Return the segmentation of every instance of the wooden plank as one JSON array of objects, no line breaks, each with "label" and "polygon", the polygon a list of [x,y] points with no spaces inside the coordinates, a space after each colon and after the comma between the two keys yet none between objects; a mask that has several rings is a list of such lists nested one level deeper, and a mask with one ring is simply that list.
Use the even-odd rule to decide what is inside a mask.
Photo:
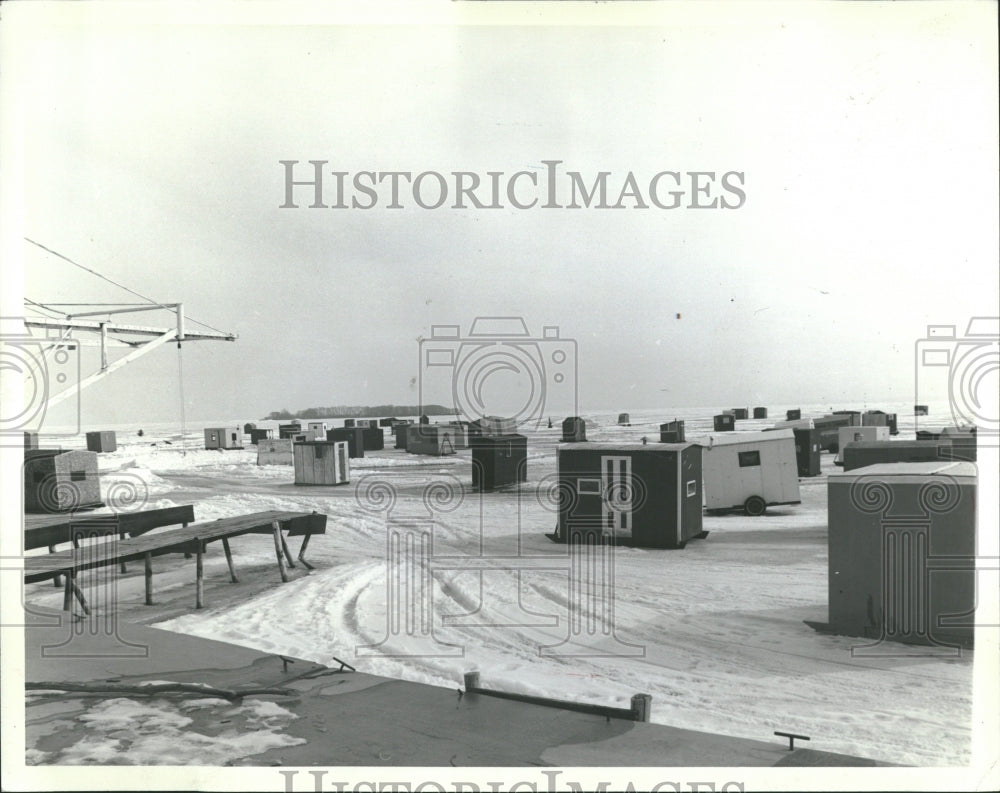
[{"label": "wooden plank", "polygon": [[305,536],[315,533],[325,533],[326,514],[269,511],[192,525],[154,534],[146,534],[103,546],[96,546],[82,559],[71,550],[24,557],[25,582],[46,580],[69,569],[86,570],[122,561],[142,560],[147,552],[156,555],[193,550],[196,539],[203,545],[216,540],[248,533],[272,533],[275,522],[290,536]]},{"label": "wooden plank", "polygon": [[232,583],[238,583],[238,580],[234,568],[231,551],[228,538],[223,536],[222,542],[228,567],[230,574]]},{"label": "wooden plank", "polygon": [[199,542],[196,553],[196,608],[199,609],[203,608],[204,587],[203,552],[203,546]]},{"label": "wooden plank", "polygon": [[152,554],[146,553],[144,559],[145,595],[145,605],[153,605],[152,590],[153,571],[152,570]]},{"label": "wooden plank", "polygon": [[288,575],[283,563],[281,544],[280,541],[281,535],[279,522],[275,520],[272,525],[272,529],[273,533],[275,550],[278,566],[281,576],[282,582],[288,582]]},{"label": "wooden plank", "polygon": [[71,541],[75,531],[84,530],[91,534],[102,535],[124,532],[134,537],[156,528],[194,521],[194,509],[192,504],[130,513],[114,513],[82,516],[50,515],[35,516],[25,515],[24,548],[28,550]]},{"label": "wooden plank", "polygon": [[299,561],[308,569],[315,569],[310,563],[305,560],[304,556],[307,546],[312,535],[310,534],[306,534],[302,542],[298,556]]},{"label": "wooden plank", "polygon": [[278,535],[281,541],[282,550],[286,561],[289,568],[294,568],[295,566],[293,558],[286,541],[284,537],[279,530]]}]

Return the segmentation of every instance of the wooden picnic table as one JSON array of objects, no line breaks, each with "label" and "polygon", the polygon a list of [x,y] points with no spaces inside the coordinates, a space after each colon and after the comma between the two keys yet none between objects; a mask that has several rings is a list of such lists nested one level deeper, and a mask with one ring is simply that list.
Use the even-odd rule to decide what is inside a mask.
[{"label": "wooden picnic table", "polygon": [[209,542],[222,541],[232,582],[237,582],[228,538],[251,533],[269,533],[273,535],[278,566],[283,582],[288,580],[284,560],[290,568],[295,565],[282,532],[290,536],[303,536],[303,541],[297,558],[308,568],[313,568],[303,557],[311,535],[325,533],[327,515],[315,513],[266,511],[193,524],[153,534],[145,533],[105,543],[96,543],[43,555],[24,557],[24,579],[26,583],[66,576],[63,609],[70,610],[74,594],[89,614],[89,609],[76,580],[78,572],[143,558],[145,564],[146,604],[152,605],[152,557],[168,553],[183,552],[196,554],[196,608],[203,608],[203,555]]}]

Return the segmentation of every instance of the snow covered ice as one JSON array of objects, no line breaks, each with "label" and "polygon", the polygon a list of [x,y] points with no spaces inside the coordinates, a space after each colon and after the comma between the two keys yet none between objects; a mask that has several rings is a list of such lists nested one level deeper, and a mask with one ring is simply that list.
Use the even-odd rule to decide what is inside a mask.
[{"label": "snow covered ice", "polygon": [[[279,583],[270,536],[241,536],[232,549],[242,584],[230,585],[220,550],[210,548],[206,563],[206,609],[196,612],[187,601],[192,572],[178,557],[157,561],[157,591],[184,607],[145,607],[140,566],[118,579],[118,608],[143,621],[158,620],[159,627],[325,663],[341,658],[361,671],[456,689],[467,671],[478,670],[485,687],[628,708],[633,693],[651,693],[653,722],[761,740],[779,729],[812,736],[811,748],[921,766],[966,765],[971,759],[973,653],[929,655],[926,647],[891,644],[883,655],[853,656],[850,649],[870,641],[816,633],[803,620],[825,622],[827,615],[826,476],[834,456],[823,454],[823,476],[801,480],[802,504],[770,508],[763,517],[705,515],[706,539],[689,542],[685,550],[614,549],[614,599],[587,604],[582,619],[603,613],[614,634],[583,634],[568,643],[571,608],[568,550],[544,537],[556,526],[551,486],[560,426],[529,433],[528,481],[516,490],[482,494],[471,492],[470,452],[435,459],[389,448],[351,461],[351,484],[338,487],[295,487],[291,466],[256,466],[256,447],[224,452],[202,450],[199,427],[148,426],[140,439],[133,428],[119,427],[117,452],[99,455],[103,490],[133,491],[136,509],[193,503],[197,521],[272,509],[327,513],[327,533],[311,541],[308,557],[316,570],[294,569],[289,584]],[[658,423],[675,417],[686,421],[689,442],[711,432],[711,408],[683,411],[631,411],[631,427],[616,426],[617,411],[585,415],[589,441],[658,440]],[[420,564],[402,577],[411,594],[430,581],[429,595],[411,612],[390,610],[390,589],[398,570],[387,565],[387,527],[399,523],[427,527],[433,537]],[[377,479],[394,495],[391,512],[364,501],[359,490]],[[48,583],[27,586],[28,601],[57,608],[63,596]],[[129,711],[129,702],[119,701],[90,711],[95,723]],[[912,432],[911,406],[887,406],[899,413],[901,434]],[[768,427],[785,412],[772,408],[772,419],[741,421],[738,430]],[[428,496],[429,485],[452,500]],[[136,746],[137,757],[155,748]]]}]

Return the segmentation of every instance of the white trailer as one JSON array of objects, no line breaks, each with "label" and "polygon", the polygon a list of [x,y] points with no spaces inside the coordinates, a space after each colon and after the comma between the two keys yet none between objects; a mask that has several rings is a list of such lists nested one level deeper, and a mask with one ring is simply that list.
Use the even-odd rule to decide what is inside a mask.
[{"label": "white trailer", "polygon": [[890,429],[888,425],[879,426],[848,426],[838,428],[838,448],[837,455],[834,461],[836,465],[843,466],[844,448],[848,443],[857,442],[890,441]]},{"label": "white trailer", "polygon": [[710,511],[725,511],[740,509],[753,516],[762,515],[770,505],[796,504],[801,503],[793,429],[783,429],[755,432],[735,432],[710,435],[703,452],[703,477],[706,509]]}]

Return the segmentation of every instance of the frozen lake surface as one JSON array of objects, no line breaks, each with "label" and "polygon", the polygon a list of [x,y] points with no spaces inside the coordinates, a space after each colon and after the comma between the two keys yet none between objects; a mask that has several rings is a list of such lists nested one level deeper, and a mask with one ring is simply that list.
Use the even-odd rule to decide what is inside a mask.
[{"label": "frozen lake surface", "polygon": [[[362,671],[453,688],[460,687],[465,671],[478,670],[486,687],[626,707],[634,692],[653,695],[652,721],[766,741],[778,729],[812,736],[811,748],[921,766],[967,765],[971,759],[973,653],[928,655],[928,648],[888,645],[851,655],[865,640],[817,634],[802,621],[827,619],[826,474],[833,469],[833,455],[823,454],[823,476],[801,480],[801,505],[770,508],[763,517],[705,516],[706,539],[691,541],[684,550],[615,549],[612,597],[581,598],[571,590],[567,549],[544,537],[555,528],[553,485],[560,428],[554,416],[554,427],[529,432],[528,481],[517,490],[480,495],[471,490],[470,451],[443,458],[420,457],[390,448],[351,462],[351,484],[338,487],[295,487],[291,466],[256,466],[256,447],[223,452],[203,450],[201,428],[237,422],[201,422],[185,429],[170,426],[118,427],[118,451],[100,456],[104,497],[137,509],[193,503],[198,521],[270,509],[318,511],[329,515],[326,535],[312,539],[307,556],[315,571],[296,567],[288,584],[279,583],[271,537],[248,535],[232,543],[240,584],[229,584],[221,548],[210,546],[206,562],[206,610],[193,611],[193,563],[173,555],[156,560],[157,607],[144,607],[141,565],[117,580],[118,608],[160,627],[327,663],[339,657]],[[705,436],[715,409],[632,412],[632,427],[616,427],[617,412],[586,414],[588,440],[658,440],[658,422],[684,418],[689,442]],[[400,552],[401,566],[386,557],[389,532],[402,526],[432,541]],[[48,583],[27,586],[28,601],[59,608],[62,594]],[[886,406],[899,411],[901,437],[913,437],[912,406]],[[784,418],[783,407],[766,420],[740,421],[737,429],[760,429]],[[82,448],[82,437],[49,438],[66,448]],[[804,407],[804,415],[819,415],[829,406]],[[391,509],[375,499],[391,493]]]}]

